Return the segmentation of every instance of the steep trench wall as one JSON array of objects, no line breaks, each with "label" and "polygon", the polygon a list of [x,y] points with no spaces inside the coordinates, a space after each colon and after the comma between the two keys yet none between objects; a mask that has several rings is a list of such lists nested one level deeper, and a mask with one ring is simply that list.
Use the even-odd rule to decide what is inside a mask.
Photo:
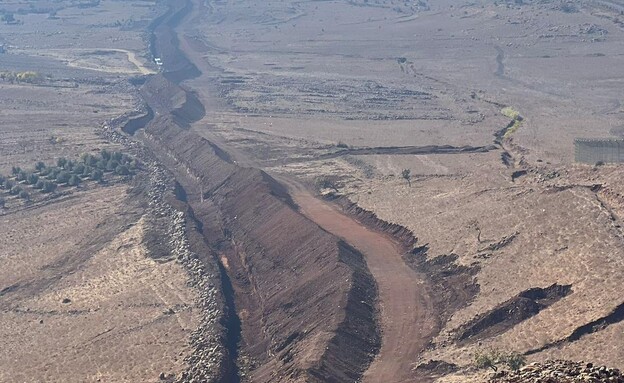
[{"label": "steep trench wall", "polygon": [[[148,103],[156,112],[156,116],[143,135],[145,141],[158,157],[174,174],[187,193],[194,216],[202,225],[202,231],[213,248],[218,253],[234,287],[237,308],[242,324],[241,358],[240,367],[253,382],[341,382],[358,380],[379,348],[380,338],[377,327],[375,305],[377,294],[375,282],[368,270],[362,255],[297,212],[282,186],[259,169],[242,168],[229,162],[226,154],[207,140],[187,129],[178,116],[186,116],[190,103],[184,101],[183,90],[160,75],[146,83],[142,92]],[[176,112],[167,114],[167,108]]]}]

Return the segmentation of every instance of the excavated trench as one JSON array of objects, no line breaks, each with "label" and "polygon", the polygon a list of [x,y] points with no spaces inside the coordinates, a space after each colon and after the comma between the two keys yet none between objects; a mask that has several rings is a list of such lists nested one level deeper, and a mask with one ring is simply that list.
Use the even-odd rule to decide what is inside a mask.
[{"label": "excavated trench", "polygon": [[[151,53],[163,61],[163,72],[148,78],[139,91],[155,115],[144,129],[135,132],[158,159],[176,178],[176,194],[180,203],[185,204],[203,238],[220,261],[224,296],[229,314],[225,324],[224,345],[228,352],[229,361],[215,369],[223,372],[219,382],[237,382],[243,378],[256,382],[292,381],[321,382],[358,381],[381,346],[376,312],[377,286],[361,253],[321,228],[298,212],[283,187],[267,174],[257,169],[242,168],[232,163],[225,152],[188,129],[191,123],[203,118],[204,107],[194,94],[180,86],[180,82],[197,76],[200,72],[178,49],[175,28],[191,9],[191,1],[178,2],[170,0],[168,12],[152,23]],[[207,254],[198,254],[203,262],[211,262],[212,257]]]}]

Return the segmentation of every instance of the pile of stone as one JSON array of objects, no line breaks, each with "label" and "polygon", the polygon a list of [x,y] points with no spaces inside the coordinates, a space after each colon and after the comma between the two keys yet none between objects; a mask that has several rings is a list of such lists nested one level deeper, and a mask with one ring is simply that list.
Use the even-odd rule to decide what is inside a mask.
[{"label": "pile of stone", "polygon": [[216,270],[209,270],[191,249],[187,235],[186,218],[185,213],[177,210],[167,202],[165,195],[171,188],[170,175],[164,167],[153,159],[144,146],[133,138],[119,132],[115,127],[115,121],[105,124],[96,132],[107,140],[120,144],[144,162],[149,184],[147,189],[148,213],[157,220],[164,221],[166,230],[164,238],[171,256],[182,265],[188,275],[188,285],[198,291],[198,300],[195,305],[201,309],[201,319],[198,327],[191,335],[189,341],[193,352],[184,359],[188,365],[187,370],[178,376],[162,372],[159,377],[161,382],[181,383],[204,382],[208,383],[220,381],[226,355],[224,333],[222,324],[225,314],[220,298],[220,277]]},{"label": "pile of stone", "polygon": [[542,363],[532,363],[514,372],[501,371],[494,374],[489,381],[491,383],[624,383],[624,377],[618,369],[613,369],[602,366],[597,366],[591,363],[576,362],[561,360],[553,360]]},{"label": "pile of stone", "polygon": [[185,269],[189,278],[188,284],[199,292],[197,305],[201,310],[201,318],[199,327],[191,334],[190,343],[192,347],[192,353],[185,360],[190,367],[178,377],[161,374],[160,379],[164,381],[172,381],[177,383],[200,382],[215,382],[219,379],[225,354],[223,334],[223,330],[220,323],[224,315],[219,298],[219,276],[208,270],[191,249],[188,240],[186,229],[186,218],[184,213],[173,208],[164,198],[167,183],[165,174],[166,170],[158,162],[147,163],[150,179],[150,187],[148,191],[149,206],[151,211],[155,216],[164,217],[168,220],[167,235],[169,249],[174,257]]}]

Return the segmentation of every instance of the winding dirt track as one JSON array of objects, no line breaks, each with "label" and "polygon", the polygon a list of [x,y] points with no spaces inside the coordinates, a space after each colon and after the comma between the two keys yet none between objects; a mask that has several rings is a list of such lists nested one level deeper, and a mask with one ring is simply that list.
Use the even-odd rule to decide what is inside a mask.
[{"label": "winding dirt track", "polygon": [[315,197],[309,192],[290,181],[279,179],[289,185],[289,193],[303,214],[327,231],[343,239],[362,253],[365,257],[370,271],[378,284],[380,314],[382,334],[382,344],[380,352],[364,375],[363,382],[376,383],[383,382],[387,383],[414,382],[415,375],[412,371],[413,364],[435,333],[436,323],[435,310],[430,298],[430,291],[423,276],[416,273],[405,264],[401,256],[400,245],[387,236],[369,229],[352,218],[345,215],[334,206]]},{"label": "winding dirt track", "polygon": [[[369,229],[345,214],[329,203],[317,198],[293,180],[280,177],[279,181],[287,185],[292,198],[299,207],[301,212],[325,230],[343,239],[364,254],[369,269],[376,281],[378,286],[380,317],[382,336],[382,345],[380,351],[364,375],[363,381],[367,383],[389,383],[414,382],[413,365],[434,335],[437,322],[436,313],[425,277],[413,271],[403,260],[399,244],[386,235]],[[181,33],[185,28],[187,23],[198,22],[201,16],[197,10],[201,9],[197,1],[193,1],[194,5],[191,15],[183,20],[178,30],[180,48],[202,73],[193,83],[201,83],[210,80],[207,75],[211,69],[203,59],[201,54],[192,48]],[[231,148],[220,147],[235,157],[239,165],[252,167],[256,166],[245,155]],[[210,105],[211,98],[201,86],[196,88],[199,97],[204,105]],[[217,142],[221,147],[223,142]]]}]

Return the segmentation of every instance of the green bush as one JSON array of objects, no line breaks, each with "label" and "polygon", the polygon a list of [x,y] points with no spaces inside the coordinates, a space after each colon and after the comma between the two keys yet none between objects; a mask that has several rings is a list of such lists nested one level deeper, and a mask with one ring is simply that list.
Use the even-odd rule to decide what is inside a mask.
[{"label": "green bush", "polygon": [[30,200],[30,194],[24,190],[22,190],[18,193],[18,197],[25,200]]},{"label": "green bush", "polygon": [[90,175],[90,179],[94,180],[95,181],[101,181],[103,176],[103,172],[102,171],[98,169],[94,169]]},{"label": "green bush", "polygon": [[38,182],[39,178],[36,174],[30,174],[26,179],[27,184],[32,185],[36,184]]},{"label": "green bush", "polygon": [[123,165],[120,165],[116,167],[115,172],[118,174],[123,176],[130,175],[130,172],[127,166]]},{"label": "green bush", "polygon": [[22,190],[22,188],[20,186],[16,185],[12,187],[9,192],[12,195],[18,195]]},{"label": "green bush", "polygon": [[100,154],[101,158],[106,161],[109,161],[111,158],[111,154],[105,149],[100,152]]},{"label": "green bush", "polygon": [[72,175],[67,182],[69,186],[77,186],[80,184],[81,180],[78,176],[74,175]]},{"label": "green bush", "polygon": [[42,162],[40,161],[36,163],[35,168],[38,172],[39,172],[43,171],[46,167],[46,165]]},{"label": "green bush", "polygon": [[55,191],[57,187],[57,184],[53,182],[47,181],[45,181],[44,184],[42,192],[45,193],[49,193]]},{"label": "green bush", "polygon": [[63,171],[59,172],[56,178],[56,181],[59,183],[67,183],[69,180],[71,176],[70,175],[67,171]]},{"label": "green bush", "polygon": [[82,175],[86,167],[83,163],[78,163],[73,167],[72,172],[77,175]]},{"label": "green bush", "polygon": [[474,357],[474,363],[477,368],[483,369],[490,368],[496,371],[501,364],[505,365],[512,370],[517,370],[526,364],[525,357],[521,354],[514,352],[507,353],[494,349],[490,349],[484,352],[477,352]]}]

